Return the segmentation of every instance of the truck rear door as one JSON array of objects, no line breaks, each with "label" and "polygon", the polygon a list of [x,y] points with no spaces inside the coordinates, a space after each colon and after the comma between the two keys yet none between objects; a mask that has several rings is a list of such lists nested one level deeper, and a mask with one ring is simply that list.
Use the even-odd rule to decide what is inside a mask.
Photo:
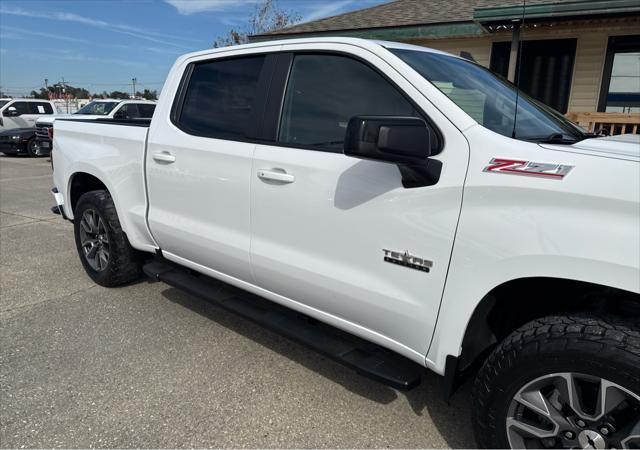
[{"label": "truck rear door", "polygon": [[214,59],[201,58],[188,64],[171,111],[168,107],[154,117],[151,127],[146,159],[149,200],[148,222],[151,231],[166,257],[188,265],[195,264],[244,281],[252,281],[249,259],[250,182],[252,161],[255,144],[248,142],[246,136],[255,120],[255,104],[259,95],[259,83],[265,67],[265,55],[251,55],[223,59],[218,56]]}]

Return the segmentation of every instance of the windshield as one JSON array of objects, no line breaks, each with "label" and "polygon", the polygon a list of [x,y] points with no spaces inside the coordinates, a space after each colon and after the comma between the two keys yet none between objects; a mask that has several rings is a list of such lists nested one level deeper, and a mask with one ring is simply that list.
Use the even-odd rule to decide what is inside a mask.
[{"label": "windshield", "polygon": [[88,115],[107,115],[121,102],[91,102],[76,112],[75,114]]},{"label": "windshield", "polygon": [[[463,59],[447,55],[421,51],[401,49],[388,49],[404,61],[435,86],[457,105],[481,125],[499,134],[521,140],[543,142],[574,143],[587,137],[584,132],[553,109],[533,99],[521,91],[516,96],[517,88],[512,84],[479,65]],[[514,123],[517,98],[517,117]]]},{"label": "windshield", "polygon": [[0,108],[4,107],[7,103],[9,103],[10,100],[0,100]]}]

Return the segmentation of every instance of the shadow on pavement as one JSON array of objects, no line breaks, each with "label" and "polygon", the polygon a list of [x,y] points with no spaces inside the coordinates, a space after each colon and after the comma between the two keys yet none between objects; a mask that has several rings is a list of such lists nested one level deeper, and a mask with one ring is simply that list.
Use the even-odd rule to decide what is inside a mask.
[{"label": "shadow on pavement", "polygon": [[416,416],[428,415],[449,446],[455,448],[476,448],[471,431],[471,421],[470,382],[466,382],[447,404],[442,396],[441,377],[425,369],[423,373],[421,385],[408,392],[397,391],[380,383],[368,379],[322,355],[287,339],[269,330],[216,306],[202,299],[192,296],[169,286],[161,294],[167,299],[199,314],[234,332],[239,334],[273,351],[338,384],[355,394],[380,404],[389,404],[403,395]]}]

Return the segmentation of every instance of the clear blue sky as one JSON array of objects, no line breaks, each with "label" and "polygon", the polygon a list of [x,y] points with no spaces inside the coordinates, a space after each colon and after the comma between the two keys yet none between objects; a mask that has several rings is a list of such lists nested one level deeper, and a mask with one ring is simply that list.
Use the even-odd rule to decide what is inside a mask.
[{"label": "clear blue sky", "polygon": [[[167,73],[176,57],[181,54],[210,47],[217,36],[225,34],[229,29],[243,27],[254,9],[256,0],[0,0],[0,89],[14,96],[26,94],[43,86],[45,77],[53,84],[64,77],[70,84],[97,92],[130,89],[131,78],[136,77],[141,88],[160,89]],[[280,7],[297,13],[306,21],[379,4],[389,0],[277,0]]]}]

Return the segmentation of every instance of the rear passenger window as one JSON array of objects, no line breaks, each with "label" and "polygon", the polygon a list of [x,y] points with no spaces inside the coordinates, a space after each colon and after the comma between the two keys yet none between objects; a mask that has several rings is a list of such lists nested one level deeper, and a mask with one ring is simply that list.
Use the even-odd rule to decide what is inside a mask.
[{"label": "rear passenger window", "polygon": [[135,104],[127,104],[123,106],[119,112],[121,111],[121,116],[126,119],[135,119],[139,118],[138,106]]},{"label": "rear passenger window", "polygon": [[51,104],[43,102],[31,102],[29,103],[30,109],[30,113],[33,114],[53,114],[53,109],[51,105]]},{"label": "rear passenger window", "polygon": [[153,104],[138,104],[139,117],[141,118],[148,119],[152,118],[155,109],[155,105]]},{"label": "rear passenger window", "polygon": [[279,142],[309,146],[313,146],[341,151],[348,122],[353,116],[364,115],[421,116],[408,100],[389,82],[373,69],[363,63],[348,57],[333,55],[303,55],[295,56],[288,83],[279,132]]},{"label": "rear passenger window", "polygon": [[225,139],[244,139],[257,89],[258,81],[265,57],[261,56],[197,63],[194,67],[187,87],[181,112],[179,116],[177,125],[184,131],[193,135]]}]

